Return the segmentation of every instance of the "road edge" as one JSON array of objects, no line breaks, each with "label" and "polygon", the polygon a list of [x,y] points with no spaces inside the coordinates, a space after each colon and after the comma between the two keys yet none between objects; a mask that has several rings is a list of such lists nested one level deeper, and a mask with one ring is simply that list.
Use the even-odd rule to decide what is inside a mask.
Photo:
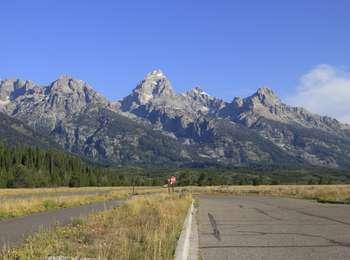
[{"label": "road edge", "polygon": [[194,205],[194,201],[192,201],[192,203],[189,209],[185,220],[183,226],[180,237],[177,243],[176,249],[175,251],[174,260],[180,260],[197,259],[198,257],[198,238],[197,225],[196,221],[195,214],[196,213]]},{"label": "road edge", "polygon": [[193,206],[192,217],[191,233],[190,238],[190,247],[189,260],[198,260],[199,258],[199,237],[198,232],[197,213],[198,207]]}]

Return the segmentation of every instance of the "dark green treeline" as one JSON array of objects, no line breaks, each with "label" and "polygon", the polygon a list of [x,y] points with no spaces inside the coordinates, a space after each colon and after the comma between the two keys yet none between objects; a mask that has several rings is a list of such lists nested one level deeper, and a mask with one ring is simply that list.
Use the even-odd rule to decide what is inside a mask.
[{"label": "dark green treeline", "polygon": [[42,150],[38,148],[26,147],[10,147],[0,144],[0,188],[33,187],[46,187],[69,186],[73,187],[88,186],[112,186],[137,185],[160,185],[153,180],[138,175],[137,170],[131,169],[126,169],[110,168],[101,166],[97,166],[84,161],[80,158],[76,156],[59,151],[53,150]]},{"label": "dark green treeline", "polygon": [[278,184],[319,184],[342,183],[350,183],[350,175],[348,171],[322,168],[300,169],[276,168],[234,168],[210,167],[188,168],[156,168],[131,166],[117,167],[107,167],[90,163],[77,156],[57,150],[45,150],[33,147],[10,147],[0,144],[0,188],[35,187],[49,187],[68,186],[72,187],[93,186],[129,186],[133,185],[140,186],[162,185],[166,183],[167,178],[171,175],[177,176],[179,186],[196,185],[258,185],[265,184],[269,185]]}]

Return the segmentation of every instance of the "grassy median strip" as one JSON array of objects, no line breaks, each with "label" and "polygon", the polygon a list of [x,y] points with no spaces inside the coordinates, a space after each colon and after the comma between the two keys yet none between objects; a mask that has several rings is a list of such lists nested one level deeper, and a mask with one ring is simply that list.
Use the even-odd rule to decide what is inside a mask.
[{"label": "grassy median strip", "polygon": [[188,188],[192,191],[196,193],[222,194],[239,195],[259,195],[268,196],[287,197],[316,200],[320,202],[335,203],[339,203],[346,204],[350,203],[350,185],[261,185],[259,186],[216,186],[198,187],[194,187]]},{"label": "grassy median strip", "polygon": [[134,199],[128,201],[123,205],[115,209],[93,214],[85,220],[76,220],[71,225],[63,227],[57,227],[52,232],[40,233],[28,239],[22,247],[2,252],[2,259],[40,259],[49,256],[66,256],[74,258],[87,257],[102,259],[172,259],[178,238],[180,234],[185,217],[192,200],[190,194],[177,194],[171,195],[160,194],[156,195],[140,196]]},{"label": "grassy median strip", "polygon": [[80,193],[103,192],[107,192],[111,190],[122,189],[126,188],[124,187],[81,187],[77,188],[63,187],[56,187],[52,188],[4,188],[0,189],[0,197],[4,197],[8,198],[15,197],[24,197],[24,196],[28,197],[46,195],[44,196],[62,194]]},{"label": "grassy median strip", "polygon": [[[83,205],[98,202],[126,198],[131,195],[132,190],[131,187],[112,188],[80,188],[68,189],[64,188],[60,189],[28,189],[0,190],[0,220],[15,217],[28,215],[34,213],[47,211],[47,210],[71,207]],[[135,190],[140,194],[143,194],[159,192],[166,192],[166,190],[158,187],[139,187]]]}]

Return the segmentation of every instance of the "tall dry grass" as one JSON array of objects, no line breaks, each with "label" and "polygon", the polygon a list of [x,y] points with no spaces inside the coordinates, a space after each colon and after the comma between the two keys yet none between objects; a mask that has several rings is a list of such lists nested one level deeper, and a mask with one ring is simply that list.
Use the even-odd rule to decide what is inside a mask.
[{"label": "tall dry grass", "polygon": [[16,188],[10,189],[4,188],[0,189],[0,197],[6,197],[27,196],[32,196],[45,194],[46,195],[54,194],[71,193],[81,193],[98,192],[102,192],[119,189],[124,189],[124,187],[81,187],[77,188],[63,187],[57,187],[53,188]]},{"label": "tall dry grass", "polygon": [[141,197],[131,200],[122,206],[115,209],[91,215],[86,221],[77,221],[71,225],[64,227],[58,227],[52,232],[39,234],[31,238],[20,248],[2,252],[2,258],[37,259],[42,259],[48,256],[56,256],[60,255],[71,257],[90,257],[100,259],[142,260],[155,259],[172,259],[175,249],[177,240],[180,234],[185,216],[192,200],[190,195],[174,195],[161,194]]},{"label": "tall dry grass", "polygon": [[[67,187],[45,188],[26,188],[4,189],[0,189],[0,199],[8,199],[22,197],[52,196],[67,195],[98,194],[105,193],[113,191],[120,191],[127,190],[131,191],[133,189],[130,187],[120,186],[118,187],[85,187],[73,188]],[[142,192],[146,190],[158,189],[159,191],[159,187],[147,186],[142,186],[140,187],[135,187],[136,192]]]},{"label": "tall dry grass", "polygon": [[[3,219],[27,215],[34,213],[55,209],[71,207],[98,202],[116,199],[123,199],[129,197],[132,191],[131,187],[115,187],[117,188],[108,187],[106,188],[70,188],[47,189],[48,188],[40,189],[24,189],[0,190],[0,220]],[[160,192],[165,192],[164,189],[157,187],[139,187],[135,190],[141,194]]]},{"label": "tall dry grass", "polygon": [[307,199],[316,200],[320,202],[339,203],[350,203],[350,185],[262,185],[258,186],[218,186],[196,187],[191,187],[189,188],[192,192],[197,193],[221,194],[242,195],[257,195],[268,196],[287,197]]}]

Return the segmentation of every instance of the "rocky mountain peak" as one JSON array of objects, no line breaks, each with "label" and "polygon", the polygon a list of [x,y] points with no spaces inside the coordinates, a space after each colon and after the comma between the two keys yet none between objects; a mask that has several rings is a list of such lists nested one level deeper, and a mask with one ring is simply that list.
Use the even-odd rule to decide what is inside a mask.
[{"label": "rocky mountain peak", "polygon": [[254,105],[263,104],[261,105],[268,106],[274,106],[280,104],[281,102],[279,98],[273,91],[273,90],[267,87],[262,87],[258,89],[256,93],[249,97],[247,99],[251,100]]},{"label": "rocky mountain peak", "polygon": [[271,107],[275,107],[283,104],[282,103],[281,101],[278,97],[273,91],[273,90],[267,87],[261,87],[252,95],[248,97],[244,98],[239,97],[235,97],[232,102],[234,109],[238,109],[242,112],[243,111],[249,112],[250,111],[265,111],[265,110],[269,113]]},{"label": "rocky mountain peak", "polygon": [[83,91],[83,89],[87,87],[91,90],[91,88],[87,86],[87,83],[81,80],[73,79],[75,78],[66,75],[62,75],[49,86],[49,90],[51,93],[56,92],[62,94],[66,93],[79,92]]},{"label": "rocky mountain peak", "polygon": [[18,97],[28,93],[28,92],[32,93],[36,88],[38,88],[33,82],[29,80],[11,79],[5,79],[0,81],[0,100],[4,102],[5,101],[13,100]]},{"label": "rocky mountain peak", "polygon": [[0,111],[27,124],[37,132],[51,137],[69,151],[80,154],[94,160],[108,161],[112,163],[166,163],[174,161],[181,165],[185,158],[188,162],[213,163],[238,166],[262,164],[308,163],[312,165],[350,168],[350,129],[333,119],[312,114],[304,109],[292,107],[282,103],[273,91],[266,87],[259,88],[252,96],[244,98],[237,97],[230,103],[209,95],[198,86],[183,94],[175,94],[166,75],[160,70],[154,70],[147,74],[139,83],[132,93],[119,102],[109,102],[94,90],[85,82],[66,75],[61,76],[48,86],[40,86],[26,80],[0,80]]},{"label": "rocky mountain peak", "polygon": [[210,97],[209,94],[206,93],[203,89],[198,86],[195,87],[191,90],[188,92],[186,93],[190,96],[195,97]]},{"label": "rocky mountain peak", "polygon": [[240,97],[236,97],[234,98],[232,103],[237,107],[242,107],[244,103],[243,104],[243,99]]},{"label": "rocky mountain peak", "polygon": [[61,74],[58,78],[57,80],[68,80],[73,79],[73,77],[67,74]]},{"label": "rocky mountain peak", "polygon": [[97,92],[84,81],[76,79],[70,76],[64,75],[61,76],[48,87],[46,89],[46,94],[48,98],[50,104],[55,104],[60,106],[69,107],[77,107],[74,109],[69,109],[73,111],[77,111],[84,110],[88,105],[108,104],[107,99]]},{"label": "rocky mountain peak", "polygon": [[154,78],[166,78],[166,76],[161,69],[156,69],[150,72],[146,75],[145,79]]},{"label": "rocky mountain peak", "polygon": [[212,110],[216,110],[217,109],[222,105],[223,101],[217,98],[211,96],[202,89],[201,88],[197,86],[192,89],[185,94],[189,100],[193,109],[196,111],[208,112]]},{"label": "rocky mountain peak", "polygon": [[257,94],[264,95],[268,95],[275,96],[275,95],[272,89],[268,87],[264,86],[259,88],[258,88],[256,92]]},{"label": "rocky mountain peak", "polygon": [[174,97],[175,95],[170,82],[164,73],[159,69],[157,69],[147,74],[145,77],[137,86],[133,91],[132,94],[123,99],[122,104],[122,108],[127,109],[140,105],[144,105],[149,103],[153,101],[167,99]]}]

